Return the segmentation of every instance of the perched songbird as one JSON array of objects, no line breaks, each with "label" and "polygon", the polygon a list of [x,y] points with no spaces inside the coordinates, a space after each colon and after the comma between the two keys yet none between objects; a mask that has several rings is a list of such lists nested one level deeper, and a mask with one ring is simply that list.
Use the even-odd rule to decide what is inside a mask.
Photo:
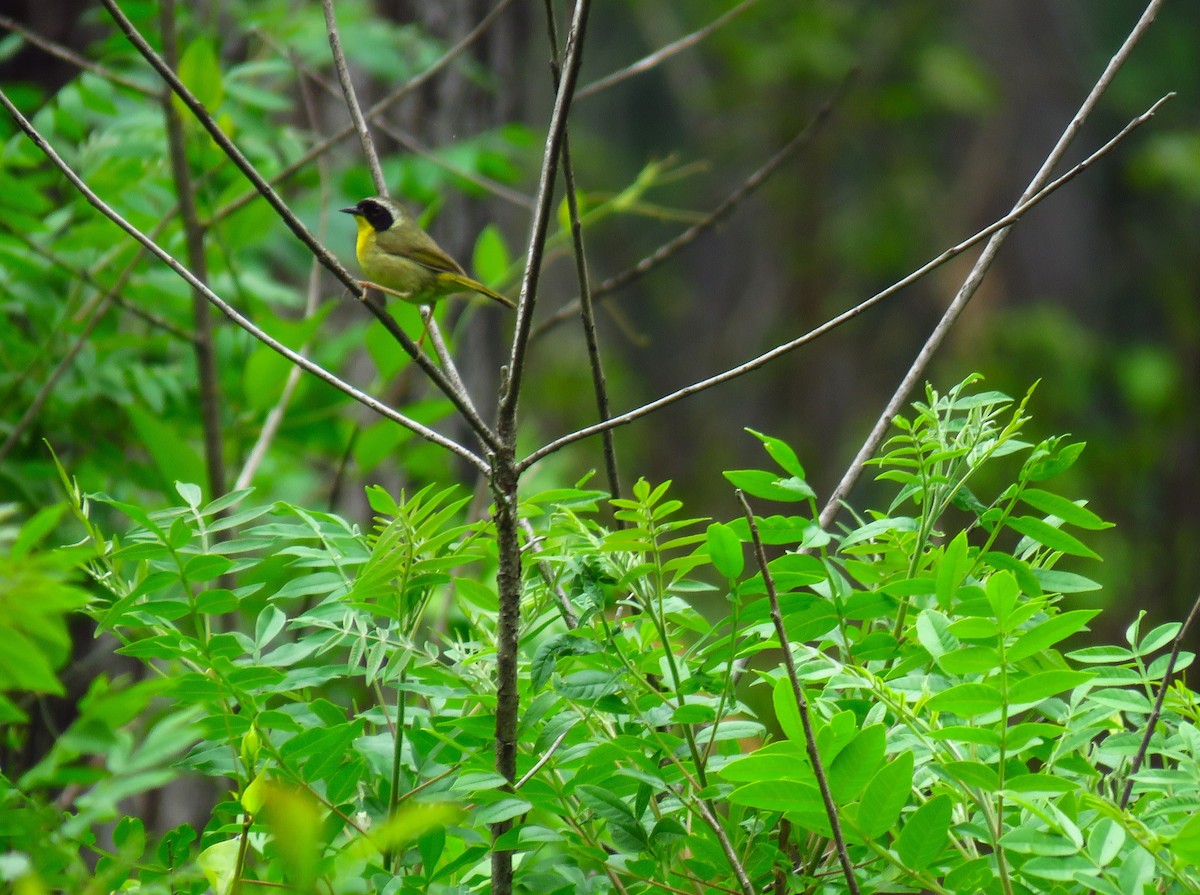
[{"label": "perched songbird", "polygon": [[356,254],[366,280],[362,285],[376,288],[416,304],[430,305],[451,294],[472,291],[512,308],[514,302],[468,276],[461,265],[440,248],[400,205],[389,198],[380,196],[361,200],[356,205],[339,210],[355,217],[357,228]]}]

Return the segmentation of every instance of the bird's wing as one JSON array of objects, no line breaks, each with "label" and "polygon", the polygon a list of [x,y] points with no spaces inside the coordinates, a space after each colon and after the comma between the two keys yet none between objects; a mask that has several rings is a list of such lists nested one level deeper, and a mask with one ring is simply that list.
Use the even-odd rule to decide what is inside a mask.
[{"label": "bird's wing", "polygon": [[408,233],[401,239],[388,232],[377,234],[377,241],[382,249],[409,259],[435,272],[447,272],[466,276],[465,271],[460,264],[449,255],[423,230]]}]

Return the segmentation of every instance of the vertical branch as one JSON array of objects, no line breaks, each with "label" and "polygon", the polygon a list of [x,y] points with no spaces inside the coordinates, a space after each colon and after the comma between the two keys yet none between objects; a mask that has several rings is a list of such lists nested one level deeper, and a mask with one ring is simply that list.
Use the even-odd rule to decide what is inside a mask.
[{"label": "vertical branch", "polygon": [[[213,324],[209,304],[202,292],[192,287],[192,300],[194,335],[193,348],[197,370],[206,468],[210,495],[214,497],[225,493],[225,476],[221,422],[221,396],[212,338]],[[169,159],[183,227],[189,268],[201,283],[208,283],[204,228],[200,222],[187,154],[187,143],[182,120],[169,87],[164,87],[161,98],[166,127]],[[163,0],[160,13],[164,63],[173,71],[178,69],[179,60],[174,0]]]},{"label": "vertical branch", "polygon": [[[564,129],[562,140],[561,159],[580,294],[580,316],[585,338],[600,422],[607,421],[611,416],[603,363],[599,348],[587,262],[585,252],[569,139],[569,131]],[[612,429],[606,429],[602,434],[603,452],[610,493],[615,499],[622,496]],[[552,56],[550,68],[556,89],[561,81],[561,69],[558,54],[558,36],[552,0],[546,0],[545,5]],[[618,528],[624,524],[618,520]]]},{"label": "vertical branch", "polygon": [[797,673],[779,603],[777,594],[755,518],[745,494],[739,489],[736,493],[742,505],[752,539],[757,561],[760,568],[769,602],[771,616],[780,645],[786,670],[797,704],[804,732],[806,749],[822,798],[848,891],[852,895],[858,895],[859,890],[840,825],[838,814],[819,755],[805,695]]},{"label": "vertical branch", "polygon": [[[992,235],[951,303],[923,346],[867,438],[821,512],[819,522],[824,529],[829,527],[869,459],[875,454],[894,418],[899,413],[912,389],[924,374],[933,355],[940,346],[978,288],[1011,230],[1011,224]],[[1121,46],[1113,56],[1057,142],[1014,206],[1014,211],[1034,197],[1050,182],[1051,174],[1101,97],[1156,16],[1163,0],[1151,0]]]},{"label": "vertical branch", "polygon": [[[498,558],[497,581],[499,600],[497,635],[496,770],[512,785],[516,780],[517,735],[519,706],[518,659],[521,589],[521,564],[517,502],[520,471],[516,459],[517,409],[553,195],[553,186],[571,101],[579,70],[590,0],[576,0],[567,41],[562,73],[547,133],[521,291],[511,356],[498,404],[496,432],[500,446],[489,458],[492,471],[490,481],[494,498]],[[512,852],[495,848],[495,844],[511,827],[511,820],[492,824],[493,848],[491,866],[493,895],[511,895],[513,883]]]}]

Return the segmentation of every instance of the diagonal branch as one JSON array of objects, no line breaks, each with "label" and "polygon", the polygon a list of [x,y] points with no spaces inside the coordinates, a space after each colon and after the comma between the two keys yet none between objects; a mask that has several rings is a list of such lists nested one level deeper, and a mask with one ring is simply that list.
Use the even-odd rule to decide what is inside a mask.
[{"label": "diagonal branch", "polygon": [[84,71],[90,72],[107,81],[151,98],[158,98],[158,91],[82,56],[62,44],[54,42],[30,29],[8,16],[0,15],[0,27],[11,31],[38,48],[55,57],[65,61]]},{"label": "diagonal branch", "polygon": [[[322,0],[328,38],[336,72],[343,97],[370,171],[376,193],[383,196],[389,193],[377,151],[361,109],[350,75],[337,24],[332,0]],[[495,449],[496,440],[473,404],[445,343],[433,314],[423,314],[425,327],[444,369],[447,382],[472,427],[478,432],[485,446]]]},{"label": "diagonal branch", "polygon": [[1173,93],[1161,98],[1144,113],[1131,121],[1112,139],[1062,176],[1048,184],[1015,207],[1011,212],[957,245],[952,247],[899,281],[861,303],[803,335],[781,345],[747,362],[678,390],[611,419],[564,435],[536,450],[518,464],[521,470],[567,445],[599,433],[608,428],[625,425],[677,401],[749,373],[794,350],[813,341],[854,318],[996,233],[1012,225],[1032,208],[1108,154],[1134,130],[1149,121],[1163,104],[1173,97]]},{"label": "diagonal branch", "polygon": [[745,0],[721,15],[705,26],[683,37],[664,46],[627,67],[612,73],[593,82],[580,89],[576,95],[576,100],[581,100],[634,76],[645,72],[701,41],[731,20],[755,4],[758,0]]},{"label": "diagonal branch", "polygon": [[1161,714],[1166,692],[1175,669],[1185,638],[1192,625],[1200,615],[1200,595],[1194,602],[1188,615],[1175,637],[1169,657],[1152,711],[1146,721],[1144,735],[1127,774],[1127,779],[1119,804],[1122,811],[1127,808],[1135,782],[1136,776],[1144,759]]},{"label": "diagonal branch", "polygon": [[[223,131],[212,116],[149,44],[120,8],[115,0],[101,0],[120,30],[185,104],[217,144],[272,207],[284,222],[328,270],[358,298],[363,299],[364,291],[358,282],[313,235]],[[395,322],[380,303],[363,301],[365,305],[400,343],[422,370],[451,401],[486,444],[492,436],[486,426],[456,392],[448,378]]]},{"label": "diagonal branch", "polygon": [[[803,146],[807,145],[827,119],[845,87],[845,81],[838,92],[824,103],[802,130],[745,180],[705,217],[654,251],[631,268],[601,282],[592,291],[592,299],[598,299],[607,296],[623,288],[658,267],[723,220],[744,200],[754,192]],[[542,321],[534,331],[534,338],[539,337],[555,326],[575,316],[580,310],[580,299],[575,299]]]},{"label": "diagonal branch", "polygon": [[[364,115],[367,120],[372,121],[401,99],[414,91],[429,80],[475,42],[515,0],[499,0],[495,7],[482,18],[477,25],[436,61],[416,76],[371,106]],[[276,173],[269,182],[275,186],[308,166],[314,159],[324,154],[354,132],[354,126],[350,123],[312,147],[297,159]],[[258,193],[251,191],[228,204],[214,218],[225,217],[243,207],[255,198]]]},{"label": "diagonal branch", "polygon": [[516,326],[506,382],[503,387],[498,415],[501,437],[515,432],[515,420],[524,368],[524,361],[530,339],[531,327],[553,197],[553,186],[558,164],[563,136],[582,57],[582,48],[591,0],[577,0],[570,28],[568,32],[561,77],[556,96],[545,147],[519,300]]},{"label": "diagonal branch", "polygon": [[837,806],[833,798],[825,771],[821,762],[805,694],[797,672],[790,642],[782,615],[775,585],[769,566],[757,522],[745,494],[738,488],[736,495],[742,506],[752,540],[755,556],[760,569],[769,602],[770,614],[779,642],[787,674],[803,727],[806,750],[817,782],[848,891],[854,895],[858,895],[859,890],[840,825]]},{"label": "diagonal branch", "polygon": [[[933,356],[978,288],[1011,230],[1011,222],[993,234],[951,303],[935,327],[821,512],[819,519],[822,527],[827,528],[833,521],[868,460],[875,454],[894,418],[900,412],[912,389],[923,375]],[[1053,170],[1116,75],[1155,17],[1163,0],[1151,0],[1134,27],[1111,59],[1018,201],[1010,216],[1043,192]],[[1118,139],[1134,127],[1150,117],[1159,106],[1174,94],[1169,94],[1118,135]]]},{"label": "diagonal branch", "polygon": [[490,468],[485,461],[463,446],[391,408],[284,345],[251,322],[200,281],[181,263],[149,237],[144,234],[103,201],[71,168],[22,114],[4,92],[0,89],[0,105],[4,106],[18,126],[47,158],[55,165],[88,202],[158,258],[239,326],[290,361],[384,417],[402,425],[419,435],[465,459],[481,472],[487,474]]}]

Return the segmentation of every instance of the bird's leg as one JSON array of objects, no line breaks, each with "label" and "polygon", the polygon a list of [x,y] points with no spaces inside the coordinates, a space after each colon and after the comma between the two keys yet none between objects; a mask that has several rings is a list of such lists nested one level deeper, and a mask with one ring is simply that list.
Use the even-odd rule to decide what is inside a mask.
[{"label": "bird's leg", "polygon": [[411,301],[413,296],[412,292],[403,292],[389,288],[367,280],[359,280],[358,284],[365,290],[373,289],[380,292],[400,298],[407,301]]}]

